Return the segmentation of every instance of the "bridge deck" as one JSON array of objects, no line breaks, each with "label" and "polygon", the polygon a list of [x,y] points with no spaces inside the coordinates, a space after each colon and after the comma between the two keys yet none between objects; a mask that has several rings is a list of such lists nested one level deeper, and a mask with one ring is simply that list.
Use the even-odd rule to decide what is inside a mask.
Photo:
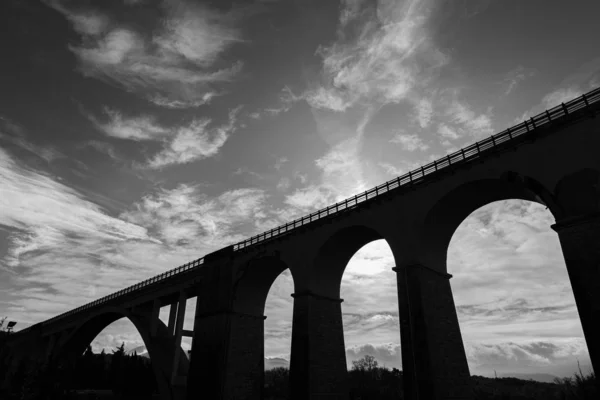
[{"label": "bridge deck", "polygon": [[83,311],[103,305],[116,299],[164,282],[177,275],[178,277],[199,268],[213,256],[217,257],[225,253],[244,251],[266,242],[280,238],[300,228],[327,218],[332,218],[345,214],[374,200],[397,194],[401,189],[411,187],[418,184],[425,184],[431,180],[436,179],[440,171],[447,171],[452,167],[467,164],[488,156],[522,144],[542,134],[547,128],[587,118],[600,112],[600,88],[596,88],[586,94],[541,113],[521,123],[443,157],[357,195],[319,210],[297,219],[190,262],[84,305],[64,313],[20,331],[21,334],[40,324],[44,326]]}]

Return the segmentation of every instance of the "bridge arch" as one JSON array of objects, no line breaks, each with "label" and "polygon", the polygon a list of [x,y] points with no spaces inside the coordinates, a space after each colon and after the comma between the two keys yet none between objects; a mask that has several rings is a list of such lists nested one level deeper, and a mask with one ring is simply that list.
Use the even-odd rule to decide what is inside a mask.
[{"label": "bridge arch", "polygon": [[557,203],[553,194],[535,179],[510,171],[503,174],[500,178],[475,180],[464,183],[454,188],[440,198],[432,208],[427,212],[420,230],[418,244],[420,261],[429,267],[447,274],[447,260],[448,248],[453,235],[462,222],[474,211],[486,205],[497,201],[514,199],[531,201],[547,206],[555,218],[562,215],[562,209]]},{"label": "bridge arch", "polygon": [[253,258],[241,268],[235,281],[233,310],[252,315],[261,316],[264,314],[267,297],[271,287],[277,278],[285,271],[289,269],[288,265],[276,254],[261,256]]},{"label": "bridge arch", "polygon": [[364,246],[376,240],[385,239],[383,235],[375,228],[364,225],[354,225],[342,228],[331,235],[320,245],[310,266],[307,282],[298,281],[294,291],[299,292],[306,290],[310,290],[320,295],[336,299],[340,297],[340,288],[343,275],[346,268],[352,257]]},{"label": "bridge arch", "polygon": [[[97,335],[110,325],[120,319],[127,318],[134,326],[141,337],[150,357],[154,374],[162,399],[169,400],[177,397],[171,384],[171,365],[173,357],[172,338],[165,324],[160,320],[156,321],[157,325],[157,334],[153,337],[150,332],[151,320],[151,313],[134,313],[126,309],[117,307],[107,307],[91,315],[75,328],[58,347],[53,357],[70,360],[82,354],[85,349]],[[188,362],[186,356],[180,357],[180,369],[187,370]]]}]

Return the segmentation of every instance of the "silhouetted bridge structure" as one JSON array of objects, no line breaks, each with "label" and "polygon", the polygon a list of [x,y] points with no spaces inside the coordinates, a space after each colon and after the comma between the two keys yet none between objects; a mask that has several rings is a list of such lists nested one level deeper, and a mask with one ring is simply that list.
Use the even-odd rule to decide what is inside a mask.
[{"label": "silhouetted bridge structure", "polygon": [[[149,352],[163,398],[261,399],[264,375],[264,308],[269,288],[280,273],[289,268],[295,284],[290,377],[291,399],[348,399],[348,382],[341,310],[340,283],[346,265],[355,252],[370,241],[385,239],[395,256],[404,383],[406,399],[471,399],[470,376],[446,266],[447,250],[454,231],[471,212],[491,202],[508,199],[523,199],[546,205],[557,221],[552,227],[559,237],[593,367],[600,372],[600,119],[600,88],[544,112],[520,124],[453,153],[360,194],[42,322],[14,334],[10,346],[16,358],[69,358],[81,354],[94,337],[111,323],[123,317],[129,318],[138,330]],[[186,300],[198,296],[193,331],[183,330]],[[181,336],[192,336],[192,352],[189,362],[181,348]],[[159,309],[170,304],[168,325],[159,320]]]}]

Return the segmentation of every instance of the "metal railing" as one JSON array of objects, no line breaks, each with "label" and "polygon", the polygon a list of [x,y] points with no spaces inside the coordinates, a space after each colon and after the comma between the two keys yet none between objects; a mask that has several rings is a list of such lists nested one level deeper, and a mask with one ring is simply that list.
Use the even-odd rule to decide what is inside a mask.
[{"label": "metal railing", "polygon": [[[285,235],[301,227],[324,218],[345,213],[368,201],[400,187],[412,185],[423,182],[428,175],[455,165],[471,161],[479,158],[484,154],[488,154],[503,144],[528,134],[541,127],[561,121],[579,111],[587,108],[592,104],[600,102],[600,88],[596,88],[586,94],[541,113],[521,123],[441,158],[357,195],[252,237],[233,245],[234,251],[239,251]],[[200,267],[205,262],[203,257],[121,290],[42,322],[42,326],[102,304],[122,296],[157,283],[162,282],[172,277]],[[576,114],[580,116],[585,116],[585,111]],[[19,331],[23,333],[32,327]]]}]

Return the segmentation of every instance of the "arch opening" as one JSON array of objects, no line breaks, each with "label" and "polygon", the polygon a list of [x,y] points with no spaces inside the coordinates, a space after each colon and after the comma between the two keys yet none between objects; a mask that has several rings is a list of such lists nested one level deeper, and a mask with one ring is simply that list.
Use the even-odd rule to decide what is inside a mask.
[{"label": "arch opening", "polygon": [[453,276],[451,284],[468,363],[471,374],[489,377],[513,376],[518,378],[551,381],[555,378],[572,377],[578,370],[578,360],[584,373],[590,373],[591,364],[558,236],[550,227],[554,222],[554,214],[536,199],[523,199],[523,196],[507,199],[509,192],[470,211],[457,226],[449,241],[444,264]]},{"label": "arch opening", "polygon": [[[390,397],[399,396],[402,390],[400,339],[400,327],[398,315],[398,295],[396,274],[392,269],[396,263],[390,246],[381,234],[368,226],[351,226],[336,232],[320,249],[313,264],[314,272],[311,276],[310,287],[316,294],[334,299],[342,297],[343,301],[339,307],[340,320],[326,329],[331,329],[331,340],[337,341],[337,335],[342,339],[335,346],[343,346],[343,353],[339,355],[344,357],[347,383],[347,389],[351,397],[368,397],[385,390]],[[334,334],[333,330],[339,330],[339,334]],[[335,314],[331,320],[336,320]]]},{"label": "arch opening", "polygon": [[119,312],[108,312],[93,317],[81,326],[68,340],[59,351],[58,358],[65,357],[70,361],[67,368],[72,368],[68,386],[75,391],[91,392],[100,395],[109,391],[116,393],[155,396],[159,395],[159,388],[155,375],[154,366],[150,356],[150,352],[146,345],[145,335],[140,332],[133,321]]},{"label": "arch opening", "polygon": [[549,209],[553,213],[557,214],[561,212],[559,208],[554,202],[549,192],[538,182],[530,177],[526,177],[514,172],[505,172],[501,179],[485,179],[468,182],[453,189],[439,200],[431,209],[426,216],[418,245],[423,247],[420,252],[421,261],[433,268],[442,270],[439,272],[447,272],[445,268],[448,249],[449,244],[459,225],[476,210],[486,205],[497,201],[514,199],[537,203]]},{"label": "arch opening", "polygon": [[289,269],[284,269],[273,282],[268,292],[264,312],[266,319],[264,323],[264,371],[265,398],[287,398],[289,391],[289,373],[291,354],[293,311],[293,299],[291,295],[294,291],[294,283],[292,274]]},{"label": "arch opening", "polygon": [[[233,308],[234,312],[247,316],[251,316],[252,321],[245,327],[249,329],[246,334],[252,336],[252,342],[245,340],[245,346],[250,346],[253,350],[247,349],[254,354],[249,360],[250,365],[238,366],[239,372],[251,378],[263,393],[266,399],[274,396],[287,397],[289,388],[289,366],[291,347],[291,334],[293,303],[291,295],[293,291],[293,277],[291,271],[283,260],[277,255],[255,257],[240,268],[234,287],[234,301]],[[253,366],[260,363],[259,371]]]},{"label": "arch opening", "polygon": [[365,244],[356,251],[348,261],[342,277],[340,294],[343,299],[342,308],[344,339],[346,350],[346,362],[349,373],[349,389],[351,396],[368,396],[385,391],[385,395],[391,398],[402,394],[402,367],[398,305],[398,296],[396,274],[392,269],[395,265],[394,257],[391,248],[384,239],[376,239]]}]

